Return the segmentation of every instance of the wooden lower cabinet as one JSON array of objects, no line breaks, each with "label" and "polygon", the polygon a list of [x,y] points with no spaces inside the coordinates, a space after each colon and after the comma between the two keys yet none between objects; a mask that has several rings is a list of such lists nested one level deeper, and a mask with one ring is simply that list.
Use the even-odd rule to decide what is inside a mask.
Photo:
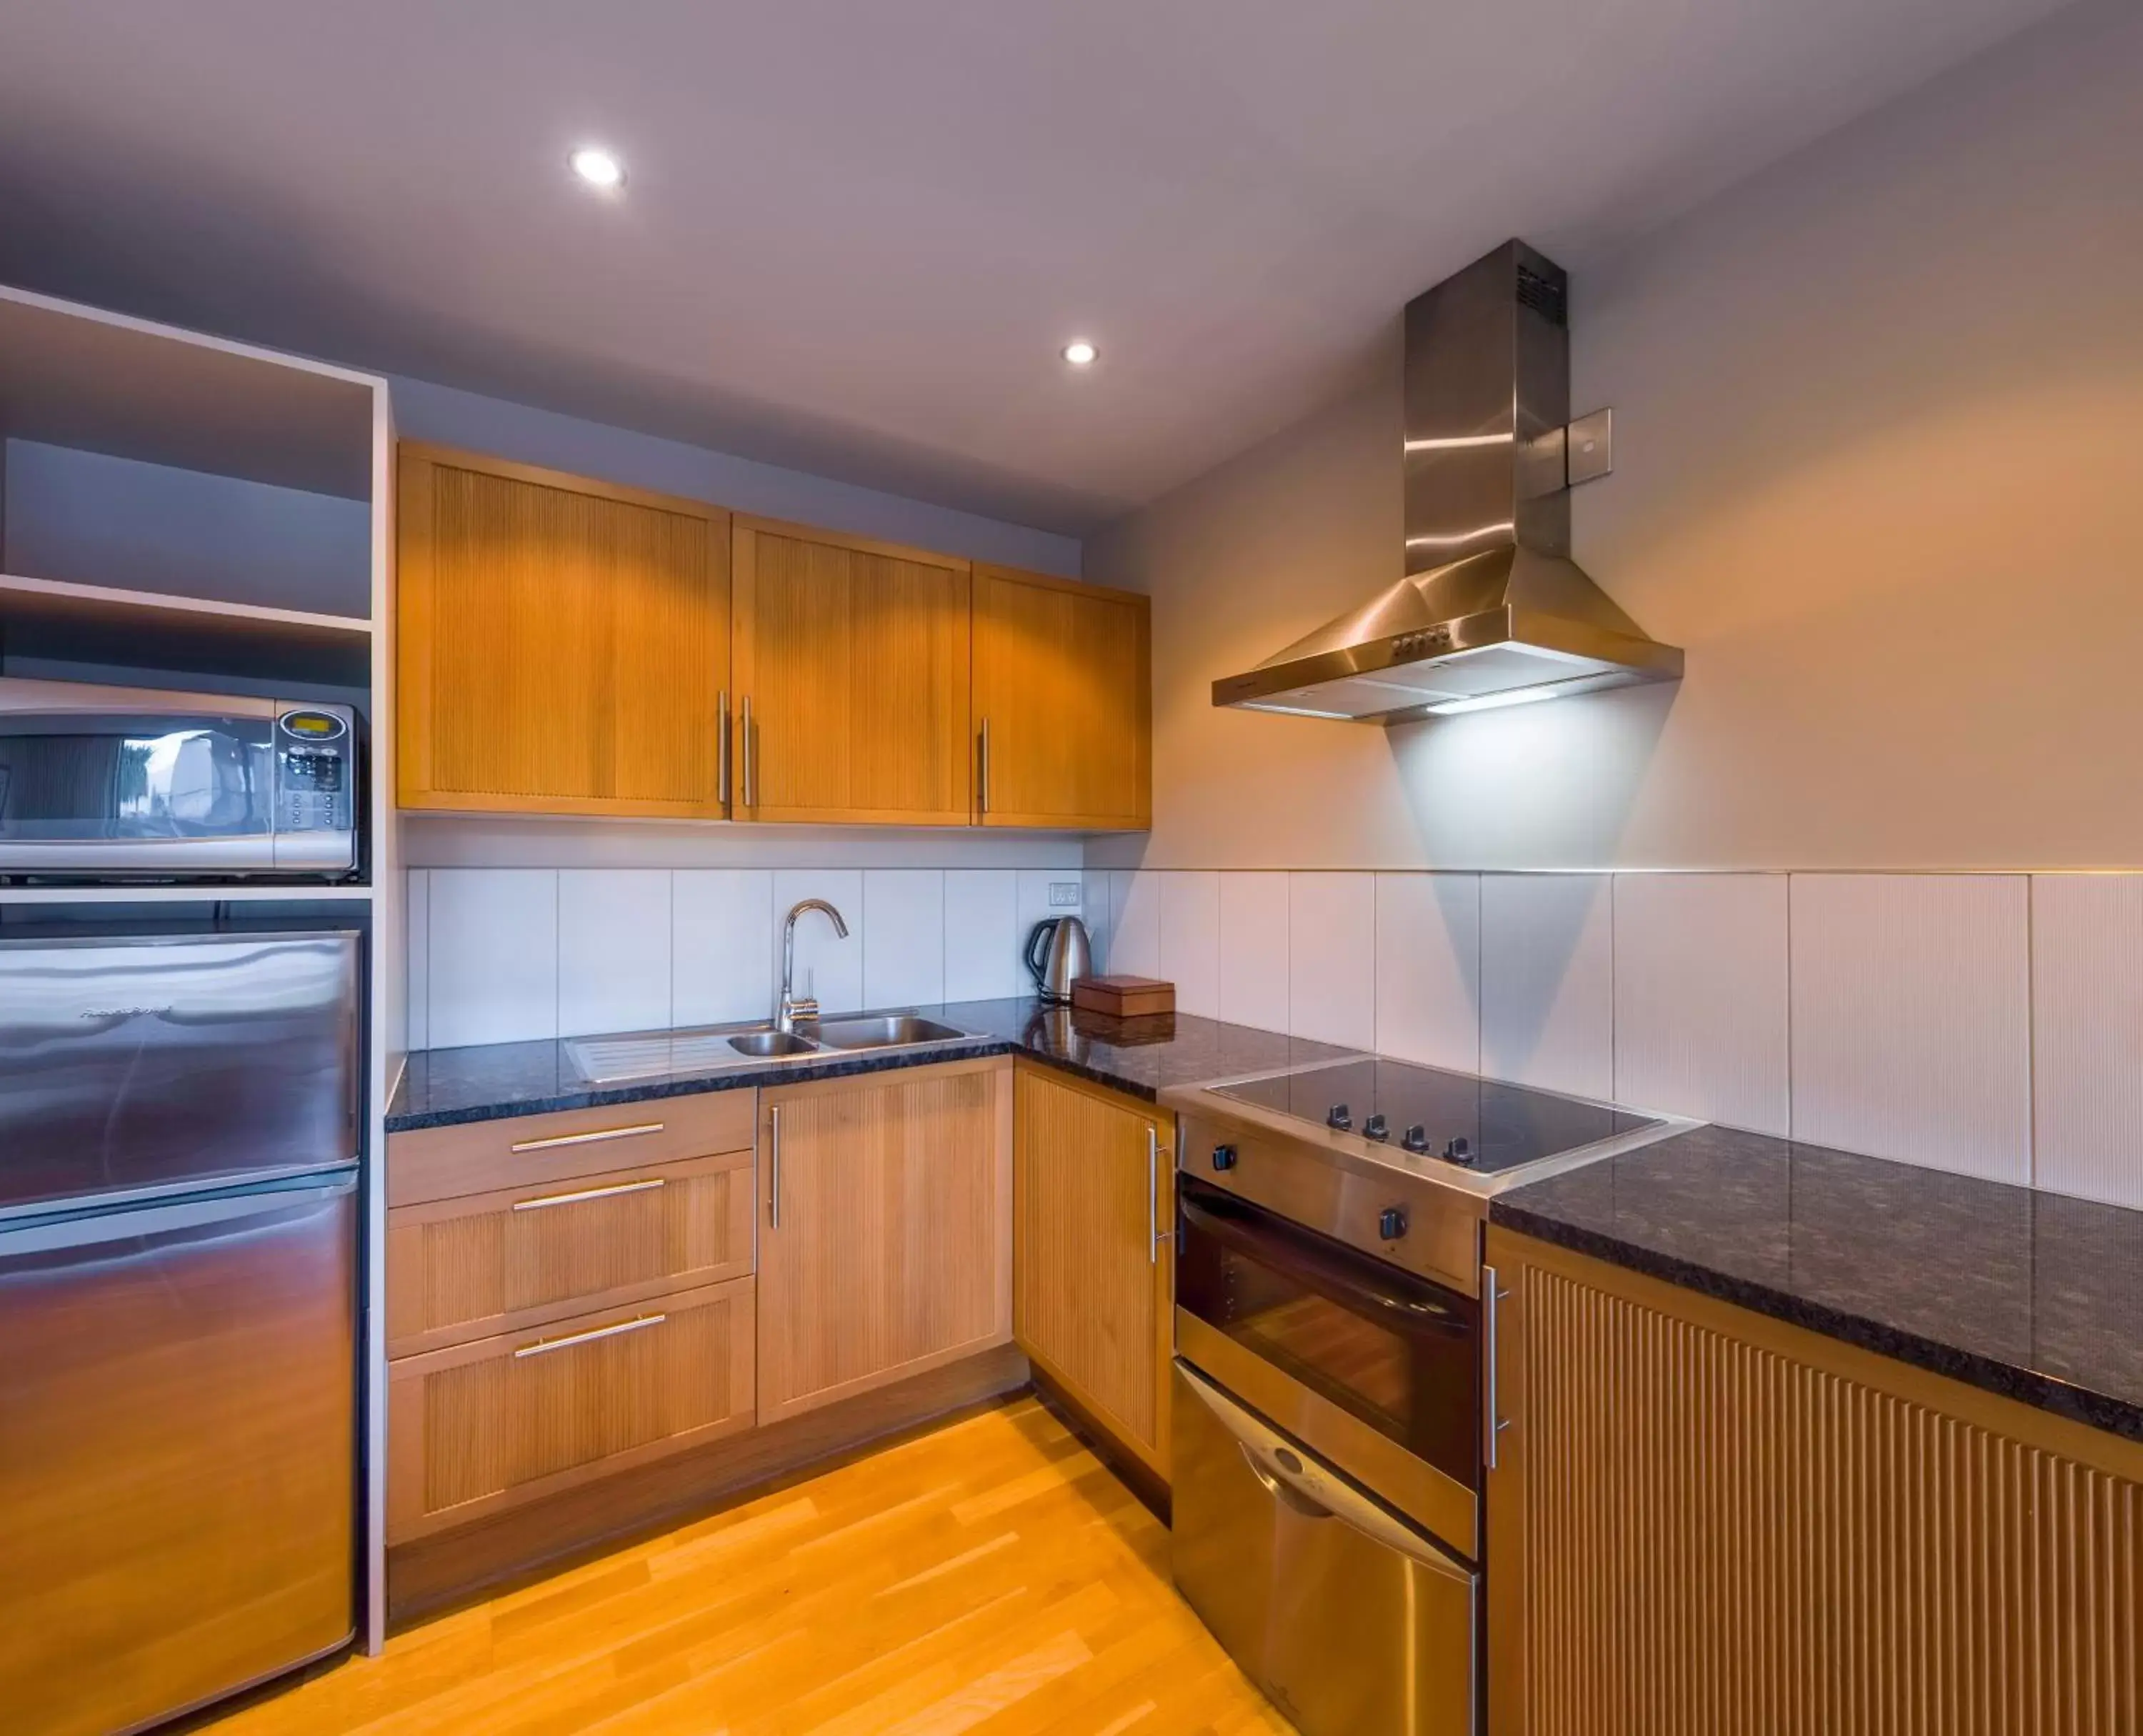
[{"label": "wooden lower cabinet", "polygon": [[1012,1337],[1011,1158],[1013,1104],[1010,1059],[997,1057],[761,1091],[762,1188],[759,1261],[758,1417],[765,1424],[972,1355]]},{"label": "wooden lower cabinet", "polygon": [[1022,1066],[1017,1075],[1017,1133],[1014,1180],[1016,1328],[1018,1342],[1033,1363],[1165,1483],[1169,1475],[1169,1378],[1172,1350],[1173,1140],[1170,1122],[1150,1105],[1038,1068]]},{"label": "wooden lower cabinet", "polygon": [[1487,1255],[1508,1297],[1500,1304],[1497,1411],[1507,1420],[1487,1492],[1489,1729],[1497,1736],[1647,1736],[1662,1731],[1819,1736],[2108,1736],[2143,1729],[2143,1447],[1710,1298],[1491,1226]]},{"label": "wooden lower cabinet", "polygon": [[573,1317],[538,1330],[505,1334],[390,1363],[388,1541],[395,1545],[753,1425],[755,1318],[752,1279],[747,1277],[669,1295],[643,1306]]}]

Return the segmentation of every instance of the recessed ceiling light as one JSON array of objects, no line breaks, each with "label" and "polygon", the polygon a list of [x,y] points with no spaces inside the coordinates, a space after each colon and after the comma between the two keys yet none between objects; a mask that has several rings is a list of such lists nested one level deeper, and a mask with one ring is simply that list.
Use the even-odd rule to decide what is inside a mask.
[{"label": "recessed ceiling light", "polygon": [[1064,360],[1074,366],[1082,368],[1091,365],[1097,358],[1098,351],[1095,344],[1085,339],[1076,339],[1065,345],[1062,352]]},{"label": "recessed ceiling light", "polygon": [[592,186],[606,190],[618,190],[625,183],[625,170],[621,160],[612,152],[601,147],[591,146],[576,149],[568,159],[572,169],[583,181]]}]

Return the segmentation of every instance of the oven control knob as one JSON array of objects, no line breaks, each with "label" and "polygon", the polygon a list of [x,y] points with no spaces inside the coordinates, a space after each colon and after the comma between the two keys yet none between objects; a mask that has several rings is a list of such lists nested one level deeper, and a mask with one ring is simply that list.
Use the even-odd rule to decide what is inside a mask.
[{"label": "oven control knob", "polygon": [[1402,1145],[1408,1153],[1426,1154],[1428,1149],[1428,1142],[1424,1125],[1418,1123],[1408,1125],[1402,1137]]},{"label": "oven control knob", "polygon": [[1328,1126],[1337,1130],[1349,1130],[1353,1125],[1349,1106],[1344,1102],[1334,1105],[1328,1112],[1327,1121]]},{"label": "oven control knob", "polygon": [[1365,1122],[1362,1130],[1364,1135],[1371,1140],[1383,1141],[1388,1140],[1388,1127],[1386,1116],[1380,1112],[1370,1115]]},{"label": "oven control knob", "polygon": [[1473,1160],[1473,1155],[1466,1137],[1459,1136],[1448,1141],[1443,1154],[1444,1159],[1458,1164],[1470,1165]]},{"label": "oven control knob", "polygon": [[1378,1224],[1379,1235],[1386,1241],[1395,1241],[1403,1237],[1408,1227],[1408,1215],[1403,1208],[1395,1206],[1384,1209],[1379,1214]]},{"label": "oven control knob", "polygon": [[1212,1169],[1216,1171],[1230,1170],[1237,1165],[1237,1150],[1232,1145],[1220,1144],[1213,1148],[1210,1159]]}]

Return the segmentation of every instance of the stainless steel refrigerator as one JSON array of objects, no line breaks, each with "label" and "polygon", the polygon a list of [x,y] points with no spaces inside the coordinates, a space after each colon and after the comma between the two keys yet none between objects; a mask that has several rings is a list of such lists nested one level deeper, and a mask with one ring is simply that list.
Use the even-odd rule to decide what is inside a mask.
[{"label": "stainless steel refrigerator", "polygon": [[355,933],[317,930],[0,938],[0,1709],[11,1736],[97,1736],[140,1729],[341,1647],[353,1635],[360,972]]}]

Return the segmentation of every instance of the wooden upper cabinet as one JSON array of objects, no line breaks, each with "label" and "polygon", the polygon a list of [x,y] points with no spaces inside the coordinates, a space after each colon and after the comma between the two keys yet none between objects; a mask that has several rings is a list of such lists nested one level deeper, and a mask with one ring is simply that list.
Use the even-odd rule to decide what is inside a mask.
[{"label": "wooden upper cabinet", "polygon": [[406,442],[401,448],[398,502],[399,802],[404,808],[683,818],[720,818],[724,690],[730,685],[730,514],[718,507]]},{"label": "wooden upper cabinet", "polygon": [[1151,824],[1151,680],[1149,602],[1143,596],[977,564],[974,572],[973,692],[979,761],[987,764],[977,803],[982,823],[1009,827],[1137,830]]},{"label": "wooden upper cabinet", "polygon": [[973,778],[969,723],[970,576],[968,561],[773,522],[738,517],[734,533],[735,685],[739,706],[737,817],[767,821],[965,825],[972,821]]}]

